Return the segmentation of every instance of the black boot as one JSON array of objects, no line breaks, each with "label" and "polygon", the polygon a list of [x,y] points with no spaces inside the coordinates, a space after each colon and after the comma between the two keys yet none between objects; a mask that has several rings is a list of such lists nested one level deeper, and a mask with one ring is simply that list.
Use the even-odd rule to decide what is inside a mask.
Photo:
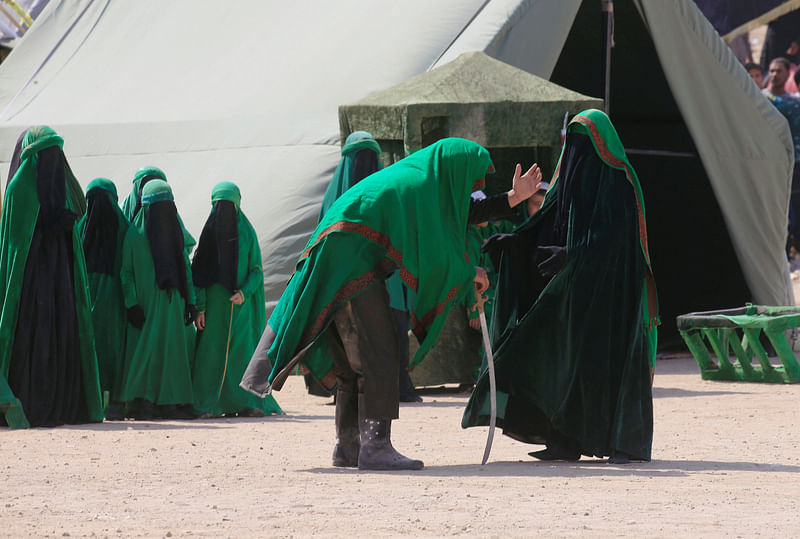
[{"label": "black boot", "polygon": [[393,447],[390,440],[391,430],[391,420],[382,420],[365,418],[361,420],[361,448],[358,460],[358,468],[362,470],[418,470],[423,468],[423,462],[419,460],[412,460],[398,453]]},{"label": "black boot", "polygon": [[333,451],[332,464],[337,467],[359,467],[359,453],[360,445],[358,419],[358,398],[357,393],[338,390],[336,397],[335,423],[336,429],[336,444]]}]

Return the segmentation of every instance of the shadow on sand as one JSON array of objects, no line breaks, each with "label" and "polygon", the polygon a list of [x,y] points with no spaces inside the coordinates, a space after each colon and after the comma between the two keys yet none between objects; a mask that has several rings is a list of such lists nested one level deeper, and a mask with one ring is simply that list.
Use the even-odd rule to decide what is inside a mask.
[{"label": "shadow on sand", "polygon": [[635,462],[625,465],[608,464],[606,460],[588,459],[577,462],[543,462],[534,460],[489,462],[484,466],[477,464],[464,464],[426,467],[418,471],[360,471],[354,468],[313,468],[299,471],[323,474],[354,473],[407,474],[437,477],[467,476],[486,477],[572,477],[577,478],[585,476],[596,477],[682,477],[694,474],[724,474],[728,472],[783,473],[800,473],[800,466],[770,463],[681,460],[656,460],[649,462]]}]

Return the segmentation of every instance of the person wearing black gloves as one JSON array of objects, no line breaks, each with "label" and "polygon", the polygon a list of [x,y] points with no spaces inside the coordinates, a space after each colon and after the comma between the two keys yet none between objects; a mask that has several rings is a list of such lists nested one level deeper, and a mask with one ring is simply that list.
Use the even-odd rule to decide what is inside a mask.
[{"label": "person wearing black gloves", "polygon": [[142,190],[142,210],[138,213],[129,229],[124,243],[122,267],[120,275],[129,324],[126,352],[126,366],[121,399],[132,404],[135,419],[151,419],[157,414],[166,419],[190,419],[193,400],[191,366],[191,351],[187,343],[185,326],[191,324],[196,316],[194,289],[192,285],[191,268],[184,247],[184,233],[169,185],[162,180],[150,180]]}]

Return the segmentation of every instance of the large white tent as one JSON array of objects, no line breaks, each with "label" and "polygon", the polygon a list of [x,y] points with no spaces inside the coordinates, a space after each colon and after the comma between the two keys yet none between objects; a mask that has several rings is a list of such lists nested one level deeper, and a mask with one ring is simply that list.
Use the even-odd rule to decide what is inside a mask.
[{"label": "large white tent", "polygon": [[[323,191],[339,159],[337,107],[398,83],[475,49],[544,78],[551,77],[582,0],[456,0],[388,2],[353,0],[294,2],[247,0],[221,4],[210,0],[63,0],[51,3],[0,69],[0,164],[4,176],[18,132],[33,124],[49,124],[64,136],[66,155],[83,186],[98,175],[114,179],[122,198],[127,195],[134,172],[143,165],[157,165],[165,171],[188,229],[197,236],[210,209],[210,188],[222,179],[238,182],[243,194],[243,208],[259,233],[264,259],[268,303],[274,304],[292,270],[292,266],[314,226]],[[753,300],[778,305],[792,300],[782,249],[793,151],[787,123],[760,94],[691,0],[623,0],[636,6],[649,31],[676,101],[685,115],[726,223]]]}]

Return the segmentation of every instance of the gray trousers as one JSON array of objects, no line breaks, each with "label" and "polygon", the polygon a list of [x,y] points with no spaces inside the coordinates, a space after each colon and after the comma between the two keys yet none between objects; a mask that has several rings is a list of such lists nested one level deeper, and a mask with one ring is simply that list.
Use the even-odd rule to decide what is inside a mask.
[{"label": "gray trousers", "polygon": [[398,379],[401,360],[398,348],[388,294],[384,286],[376,284],[338,309],[326,334],[334,357],[334,371],[340,391],[363,394],[364,410],[360,410],[361,416],[372,419],[397,419],[399,415],[399,388]]}]

